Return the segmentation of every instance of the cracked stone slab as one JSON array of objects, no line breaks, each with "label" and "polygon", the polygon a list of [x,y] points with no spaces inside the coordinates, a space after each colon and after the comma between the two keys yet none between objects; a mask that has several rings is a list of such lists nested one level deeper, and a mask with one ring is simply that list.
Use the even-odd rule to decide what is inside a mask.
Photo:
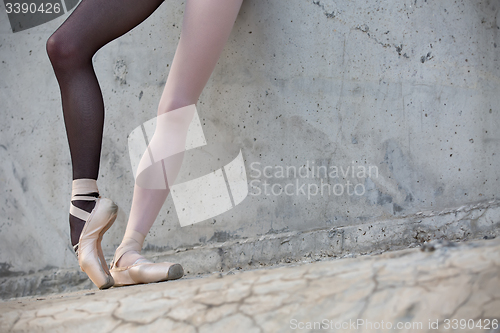
[{"label": "cracked stone slab", "polygon": [[[489,321],[500,319],[500,239],[457,243],[434,241],[432,246],[389,252],[379,255],[372,255],[311,263],[300,263],[281,267],[239,272],[228,275],[216,274],[203,278],[188,278],[160,283],[116,288],[91,292],[76,292],[39,297],[26,297],[0,302],[0,332],[13,332],[134,332],[138,330],[178,332],[288,332],[295,328],[303,327],[309,332],[318,327],[334,329],[332,325],[362,321],[373,323],[410,323],[423,325],[422,330],[427,331],[429,322],[437,323],[440,331],[445,331],[446,320]],[[341,329],[345,332],[367,332],[373,330],[360,324]],[[460,332],[474,331],[465,329]]]},{"label": "cracked stone slab", "polygon": [[[299,263],[305,260],[313,261],[331,258],[346,257],[362,254],[370,254],[416,246],[422,243],[432,250],[425,242],[440,238],[442,242],[496,237],[500,228],[500,201],[492,200],[463,206],[453,209],[419,212],[414,215],[394,219],[375,221],[370,224],[320,229],[311,231],[277,233],[241,240],[234,240],[186,249],[156,253],[145,251],[144,255],[157,262],[165,261],[182,263],[185,273],[189,276],[208,274],[217,271],[245,270],[288,263]],[[0,298],[4,299],[32,295],[69,292],[78,290],[96,288],[81,270],[69,271],[57,270],[22,276],[16,276],[0,279]],[[431,246],[439,247],[443,245],[437,243]]]}]

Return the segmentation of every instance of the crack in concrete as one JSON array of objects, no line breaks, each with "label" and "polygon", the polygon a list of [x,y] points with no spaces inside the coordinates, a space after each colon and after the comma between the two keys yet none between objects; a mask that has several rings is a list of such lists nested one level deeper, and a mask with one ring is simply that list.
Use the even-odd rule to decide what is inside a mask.
[{"label": "crack in concrete", "polygon": [[372,269],[372,274],[370,278],[370,279],[374,284],[372,290],[368,295],[364,297],[363,302],[364,302],[363,307],[360,311],[358,315],[358,318],[363,318],[363,315],[367,308],[369,304],[372,297],[378,290],[379,283],[377,279],[377,274],[385,267],[381,267],[376,270],[374,269],[373,264],[371,265]]},{"label": "crack in concrete", "polygon": [[[493,237],[500,224],[484,220],[490,215],[496,214],[496,210],[490,214],[492,209],[497,209],[500,205],[500,201],[495,199],[449,209],[421,212],[415,214],[390,217],[384,220],[371,223],[370,227],[377,228],[400,228],[402,232],[389,234],[383,242],[376,242],[374,246],[368,248],[362,246],[366,240],[375,241],[377,236],[373,231],[364,236],[363,232],[370,230],[367,223],[348,226],[327,227],[297,232],[288,232],[245,239],[245,240],[238,239],[220,243],[215,243],[194,249],[185,249],[190,252],[187,256],[196,256],[199,251],[212,251],[222,249],[220,264],[224,270],[238,267],[244,270],[256,265],[265,266],[281,265],[283,263],[304,262],[303,253],[296,252],[291,255],[284,248],[270,258],[264,250],[264,245],[269,246],[286,241],[292,247],[303,244],[309,247],[308,251],[311,255],[311,259],[306,261],[320,260],[342,256],[349,253],[354,255],[362,253],[368,254],[414,245],[433,238],[445,237],[451,239],[458,239],[475,238],[484,236]],[[326,237],[332,239],[331,243],[317,243]],[[417,238],[412,240],[406,236],[417,231]],[[446,216],[451,215],[456,218],[444,218],[440,220],[435,216]],[[152,254],[152,255],[165,257],[174,253]],[[354,239],[359,236],[358,243],[349,242],[350,238]],[[257,252],[252,253],[250,247],[255,248],[257,246]],[[9,284],[8,280],[1,280],[3,285]],[[300,240],[304,238],[308,238],[304,243]],[[248,253],[241,258],[240,253]],[[139,292],[133,289],[132,293]],[[362,229],[358,233],[357,228]],[[364,242],[359,242],[360,238]],[[38,275],[34,278],[39,279]]]},{"label": "crack in concrete", "polygon": [[381,42],[378,38],[374,36],[369,33],[369,27],[365,24],[363,25],[359,25],[355,27],[354,26],[354,30],[357,30],[362,32],[366,34],[367,36],[378,44],[385,48],[390,48],[394,47],[399,56],[403,56],[403,57],[408,59],[410,58],[407,54],[407,53],[402,54],[403,46],[403,44],[398,44],[400,45],[394,44]]},{"label": "crack in concrete", "polygon": [[[279,313],[281,308],[291,308],[298,303],[305,314],[323,304],[335,304],[344,299],[354,303],[358,318],[371,317],[383,306],[379,300],[397,302],[401,294],[398,290],[410,290],[416,299],[402,302],[405,307],[395,312],[393,320],[401,318],[400,313],[411,317],[426,310],[421,305],[435,299],[435,295],[441,291],[449,292],[453,302],[447,309],[435,314],[442,326],[444,318],[451,318],[480,303],[481,317],[497,303],[500,296],[472,299],[476,293],[489,295],[495,283],[482,283],[492,276],[497,276],[498,264],[490,264],[500,249],[500,240],[489,240],[470,243],[461,243],[451,246],[447,243],[433,252],[424,253],[416,249],[376,256],[287,267],[269,270],[250,271],[220,279],[213,276],[204,280],[191,280],[179,281],[175,288],[184,288],[185,292],[169,295],[170,284],[146,285],[139,288],[121,289],[101,293],[96,306],[102,306],[102,312],[94,311],[94,306],[81,297],[60,300],[49,297],[43,301],[29,303],[21,312],[16,309],[9,311],[4,303],[4,318],[12,318],[13,323],[2,327],[10,330],[45,330],[56,327],[57,323],[70,325],[70,318],[65,321],[64,311],[83,313],[80,317],[114,326],[108,332],[126,329],[126,325],[130,325],[130,329],[141,329],[160,324],[157,320],[164,319],[169,320],[181,329],[191,329],[197,332],[206,324],[216,327],[223,319],[231,318],[225,324],[238,326],[238,315],[249,329],[256,328],[261,332],[267,331],[267,325],[275,318],[266,314]],[[152,319],[140,322],[128,317],[124,306],[135,303],[129,297],[137,297],[137,302],[172,300],[176,301],[168,310],[156,312]],[[322,288],[327,291],[331,282],[346,284],[330,293],[326,292],[319,297],[310,297],[310,293],[318,292]],[[220,298],[221,303],[202,305],[192,298],[197,296]],[[66,308],[47,315],[40,315],[40,308],[50,304]],[[332,314],[332,318],[346,319],[342,314]],[[92,311],[77,308],[82,305],[89,306]],[[177,309],[182,311],[171,317],[170,312]],[[201,309],[186,312],[193,305]],[[118,310],[122,310],[121,317],[116,316]],[[50,317],[49,321],[37,320]],[[464,255],[467,260],[460,260]],[[249,306],[244,311],[242,306]]]},{"label": "crack in concrete", "polygon": [[317,1],[315,1],[313,0],[313,4],[318,6],[322,9],[324,13],[327,18],[334,18],[336,17],[335,10],[331,11],[333,12],[328,12],[325,8],[323,4],[321,4],[319,0]]}]

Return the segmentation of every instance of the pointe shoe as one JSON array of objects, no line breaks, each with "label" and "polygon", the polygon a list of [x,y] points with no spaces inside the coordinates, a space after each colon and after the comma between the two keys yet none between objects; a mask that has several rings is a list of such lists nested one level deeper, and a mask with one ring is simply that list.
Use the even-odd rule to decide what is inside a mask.
[{"label": "pointe shoe", "polygon": [[116,264],[125,253],[131,251],[139,253],[134,247],[124,246],[117,249],[115,256],[111,265],[110,272],[114,280],[114,287],[138,284],[143,284],[177,279],[181,278],[184,274],[183,268],[180,264],[167,262],[157,263],[152,262],[143,257],[140,258],[131,265],[126,267],[117,267]]},{"label": "pointe shoe", "polygon": [[75,192],[72,197],[72,201],[79,200],[92,201],[96,201],[94,209],[89,213],[77,207],[72,203],[70,209],[70,214],[86,222],[80,236],[79,243],[74,246],[75,253],[76,253],[81,270],[86,273],[95,285],[100,289],[106,289],[114,285],[114,281],[109,271],[102,251],[101,244],[103,234],[109,229],[116,219],[118,209],[117,205],[107,198],[87,196],[75,196]]},{"label": "pointe shoe", "polygon": [[126,267],[120,267],[112,266],[110,272],[114,280],[114,287],[139,284],[143,284],[173,280],[181,278],[184,274],[183,268],[180,264],[167,262],[157,263],[152,262],[144,258],[140,258],[133,265]]}]

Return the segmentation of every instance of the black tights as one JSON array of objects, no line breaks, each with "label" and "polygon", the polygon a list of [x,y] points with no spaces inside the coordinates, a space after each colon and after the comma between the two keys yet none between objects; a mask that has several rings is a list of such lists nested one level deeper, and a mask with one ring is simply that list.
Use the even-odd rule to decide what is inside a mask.
[{"label": "black tights", "polygon": [[[83,0],[65,21],[47,41],[47,51],[60,87],[65,126],[70,149],[73,171],[73,179],[89,178],[97,180],[100,160],[104,119],[104,105],[101,90],[92,65],[92,57],[101,47],[129,31],[146,19],[160,6],[163,0]],[[82,220],[70,215],[71,238],[73,246],[77,243],[84,224]],[[93,209],[95,202],[76,201],[75,205],[89,212]]]}]

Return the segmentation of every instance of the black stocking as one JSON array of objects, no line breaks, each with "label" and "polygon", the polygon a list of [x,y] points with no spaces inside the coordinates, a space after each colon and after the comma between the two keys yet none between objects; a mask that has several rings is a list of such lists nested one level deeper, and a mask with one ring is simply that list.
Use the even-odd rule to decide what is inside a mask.
[{"label": "black stocking", "polygon": [[[92,64],[92,57],[101,47],[132,29],[148,17],[159,7],[163,0],[83,0],[68,18],[47,41],[47,51],[60,87],[65,126],[70,149],[73,171],[73,179],[89,178],[97,180],[98,176],[104,119],[104,106],[102,94]],[[71,240],[73,245],[77,243],[84,224],[82,220],[70,215]],[[75,205],[89,212],[93,209],[95,202],[75,201]]]}]

